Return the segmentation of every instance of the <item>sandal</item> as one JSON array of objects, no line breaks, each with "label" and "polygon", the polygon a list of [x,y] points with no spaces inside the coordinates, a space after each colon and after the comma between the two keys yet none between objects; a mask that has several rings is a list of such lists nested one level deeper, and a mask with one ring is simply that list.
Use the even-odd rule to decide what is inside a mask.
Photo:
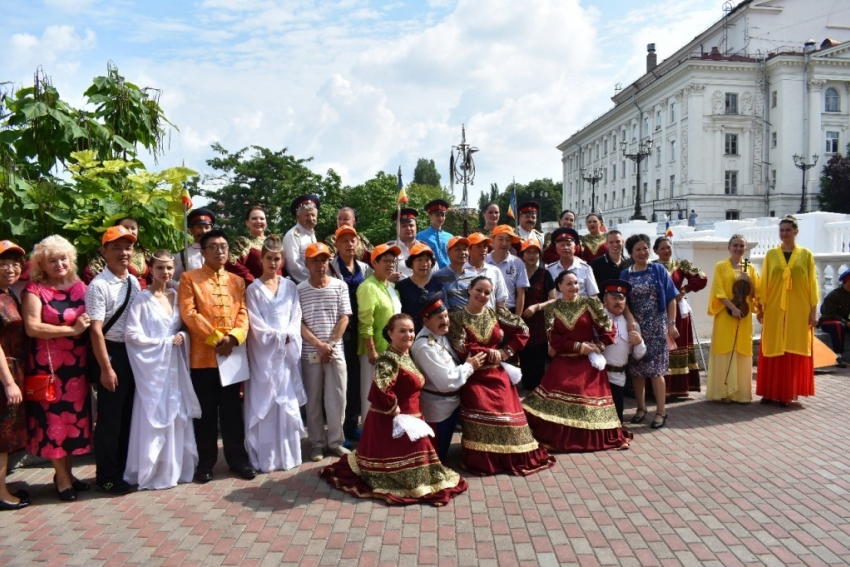
[{"label": "sandal", "polygon": [[[638,424],[642,422],[645,418],[647,414],[647,410],[638,408],[636,411],[635,415],[631,418],[630,423],[633,424]],[[638,414],[639,412],[643,412],[639,415]]]}]

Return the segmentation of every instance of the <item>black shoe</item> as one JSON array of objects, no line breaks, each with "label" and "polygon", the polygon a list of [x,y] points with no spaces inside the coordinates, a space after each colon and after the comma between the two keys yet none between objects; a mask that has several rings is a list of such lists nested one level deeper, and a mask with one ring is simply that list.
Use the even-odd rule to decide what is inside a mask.
[{"label": "black shoe", "polygon": [[344,430],[344,436],[346,440],[353,441],[359,441],[361,437],[361,429],[354,427],[356,428],[352,428]]},{"label": "black shoe", "polygon": [[[91,488],[89,484],[72,477],[72,487],[78,492],[82,492],[87,491]],[[55,474],[54,476],[53,481],[55,485],[57,481]]]},{"label": "black shoe", "polygon": [[101,482],[97,482],[96,486],[100,491],[113,496],[118,496],[125,495],[132,491],[132,486],[124,480],[120,480],[116,482],[109,481]]},{"label": "black shoe", "polygon": [[768,405],[773,402],[772,401],[772,400],[764,397],[760,400],[760,404],[764,405]]},{"label": "black shoe", "polygon": [[247,465],[243,465],[231,468],[231,471],[235,473],[242,478],[246,480],[253,480],[257,476],[257,472],[251,465],[245,464]]},{"label": "black shoe", "polygon": [[0,500],[0,511],[7,511],[18,510],[26,507],[30,505],[29,500],[20,499],[19,503],[10,503]]},{"label": "black shoe", "polygon": [[58,496],[60,500],[67,502],[72,502],[77,500],[77,492],[71,487],[67,489],[60,491],[57,485],[55,488]]},{"label": "black shoe", "polygon": [[200,484],[205,484],[209,482],[213,479],[213,475],[211,471],[196,470],[196,471],[193,477],[193,482]]},{"label": "black shoe", "polygon": [[657,417],[662,417],[662,421],[658,422],[654,420],[653,421],[649,426],[653,429],[658,429],[663,428],[666,424],[667,416],[666,414],[662,416],[660,414],[656,414]]},{"label": "black shoe", "polygon": [[27,490],[21,489],[11,494],[17,497],[22,501],[27,501],[25,502],[30,503],[30,495]]},{"label": "black shoe", "polygon": [[645,418],[647,414],[647,410],[638,408],[636,411],[635,415],[631,418],[630,423],[633,424],[638,424],[642,422]]}]

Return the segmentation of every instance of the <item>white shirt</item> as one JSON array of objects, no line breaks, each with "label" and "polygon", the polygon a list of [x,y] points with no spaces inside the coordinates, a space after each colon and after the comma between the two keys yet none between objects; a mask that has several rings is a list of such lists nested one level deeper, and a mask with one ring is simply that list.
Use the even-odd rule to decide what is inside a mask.
[{"label": "white shirt", "polygon": [[485,257],[485,263],[497,267],[501,272],[505,282],[508,295],[506,302],[506,307],[513,310],[516,306],[517,288],[526,288],[530,287],[524,262],[518,257],[508,253],[506,258],[500,262],[495,261],[492,252]]},{"label": "white shirt", "polygon": [[[627,366],[630,354],[637,360],[642,359],[646,353],[646,346],[643,340],[637,345],[633,345],[628,342],[629,334],[625,317],[623,315],[615,316],[605,309],[606,313],[612,321],[616,332],[616,336],[613,344],[607,345],[603,354],[605,356],[607,364],[613,366]],[[625,386],[626,377],[625,372],[613,372],[609,369],[607,373],[610,383],[619,386]]]},{"label": "white shirt", "polygon": [[[559,260],[548,265],[545,267],[555,281],[560,274],[564,270],[573,272],[577,276],[579,287],[579,295],[591,297],[599,294],[599,289],[591,268],[587,263],[578,257],[574,257],[573,262],[570,266],[565,268]],[[561,297],[561,292],[556,290],[559,298]]]},{"label": "white shirt", "polygon": [[524,242],[530,238],[536,239],[542,248],[543,246],[544,236],[541,232],[534,229],[530,231],[525,231],[520,225],[516,229],[518,235],[522,240]]},{"label": "white shirt", "polygon": [[500,269],[490,264],[485,262],[480,270],[467,262],[464,268],[466,272],[475,272],[477,275],[473,277],[482,276],[489,278],[492,283],[492,292],[487,306],[496,309],[498,303],[503,302],[507,305],[508,291],[504,278]]},{"label": "white shirt", "polygon": [[118,310],[124,302],[129,284],[130,288],[130,297],[126,307],[118,319],[111,327],[104,336],[106,340],[123,343],[125,339],[125,325],[128,313],[136,295],[141,291],[138,279],[129,274],[122,280],[112,273],[108,267],[104,267],[103,271],[96,276],[88,286],[85,297],[86,311],[92,321],[100,321],[106,324]]},{"label": "white shirt", "polygon": [[[184,249],[174,256],[174,268],[173,281],[178,282],[183,272],[201,268],[204,263],[204,259],[201,253],[201,247],[199,243],[191,243],[188,249]],[[185,254],[187,266],[183,265],[183,258]]]},{"label": "white shirt", "polygon": [[309,272],[305,264],[305,252],[307,247],[311,244],[317,242],[314,230],[308,230],[298,223],[285,234],[283,241],[283,245],[285,261],[285,268],[290,278],[298,284],[309,279]]},{"label": "white shirt", "polygon": [[[469,363],[458,364],[457,356],[453,351],[446,336],[439,336],[424,327],[418,334],[411,348],[411,355],[414,361],[425,377],[425,385],[420,397],[420,408],[425,422],[438,423],[448,419],[460,404],[459,390],[473,373],[472,367]],[[441,393],[455,393],[451,396],[442,396],[429,393],[428,390]]]}]

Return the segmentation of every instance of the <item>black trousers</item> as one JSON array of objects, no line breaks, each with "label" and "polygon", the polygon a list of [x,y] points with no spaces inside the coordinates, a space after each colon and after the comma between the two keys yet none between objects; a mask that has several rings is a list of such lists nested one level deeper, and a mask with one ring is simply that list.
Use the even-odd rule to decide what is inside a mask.
[{"label": "black trousers", "polygon": [[194,389],[200,405],[202,414],[201,418],[193,420],[194,431],[199,454],[198,471],[211,472],[217,460],[218,452],[218,432],[220,427],[225,459],[231,470],[250,464],[245,446],[243,412],[240,397],[240,384],[233,384],[225,387],[221,385],[218,368],[205,368],[203,369],[191,369],[191,377]]},{"label": "black trousers", "polygon": [[106,347],[111,365],[117,376],[118,382],[115,392],[108,391],[100,381],[100,376],[96,376],[97,406],[97,417],[95,435],[96,483],[115,482],[122,481],[128,454],[131,421],[135,389],[135,382],[125,343],[106,341]]},{"label": "black trousers", "polygon": [[844,325],[839,321],[825,321],[820,324],[820,328],[830,336],[833,351],[838,355],[843,357],[844,349]]},{"label": "black trousers", "polygon": [[610,384],[613,399],[619,420],[623,424],[624,400],[624,396],[625,386],[619,386],[614,384]]},{"label": "black trousers", "polygon": [[349,328],[345,335],[349,338],[343,340],[344,355],[346,366],[347,376],[346,406],[343,426],[343,430],[346,432],[357,428],[360,411],[360,365],[359,358],[357,354],[358,344],[358,338],[356,326],[353,330],[349,323]]},{"label": "black trousers", "polygon": [[548,347],[548,343],[542,343],[542,344],[526,347],[519,352],[520,364],[522,375],[521,381],[524,389],[529,392],[535,389],[540,383],[544,374]]}]

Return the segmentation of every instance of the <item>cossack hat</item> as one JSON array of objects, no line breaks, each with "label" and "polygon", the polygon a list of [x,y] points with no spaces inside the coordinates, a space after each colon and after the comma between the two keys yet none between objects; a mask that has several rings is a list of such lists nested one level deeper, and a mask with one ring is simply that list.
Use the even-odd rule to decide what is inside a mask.
[{"label": "cossack hat", "polygon": [[196,224],[206,224],[212,226],[214,226],[216,222],[216,215],[210,210],[206,208],[198,208],[190,211],[187,216],[187,222],[188,226],[192,226]]},{"label": "cossack hat", "polygon": [[408,224],[415,221],[419,214],[417,210],[412,208],[402,208],[400,218],[399,217],[399,210],[394,211],[391,218],[394,222],[398,221],[402,224]]},{"label": "cossack hat", "polygon": [[578,232],[571,228],[565,227],[561,227],[552,232],[552,242],[556,242],[555,243],[567,240],[571,240],[578,245],[580,242],[580,238]]},{"label": "cossack hat", "polygon": [[440,313],[446,310],[447,308],[445,301],[445,296],[443,292],[437,292],[428,297],[428,298],[423,306],[418,313],[421,318]]},{"label": "cossack hat", "polygon": [[541,206],[538,202],[531,200],[522,203],[518,206],[518,210],[519,214],[522,214],[534,212],[539,213]]},{"label": "cossack hat", "polygon": [[631,284],[627,281],[619,279],[606,280],[602,285],[602,291],[603,295],[609,293],[618,296],[625,296],[631,291]]},{"label": "cossack hat", "polygon": [[444,200],[440,199],[435,199],[426,204],[424,208],[428,214],[435,212],[443,212],[447,211],[449,207],[449,203]]},{"label": "cossack hat", "polygon": [[295,198],[292,203],[290,209],[293,216],[297,216],[298,211],[302,208],[311,208],[320,209],[320,200],[318,196],[314,194],[305,194]]}]

